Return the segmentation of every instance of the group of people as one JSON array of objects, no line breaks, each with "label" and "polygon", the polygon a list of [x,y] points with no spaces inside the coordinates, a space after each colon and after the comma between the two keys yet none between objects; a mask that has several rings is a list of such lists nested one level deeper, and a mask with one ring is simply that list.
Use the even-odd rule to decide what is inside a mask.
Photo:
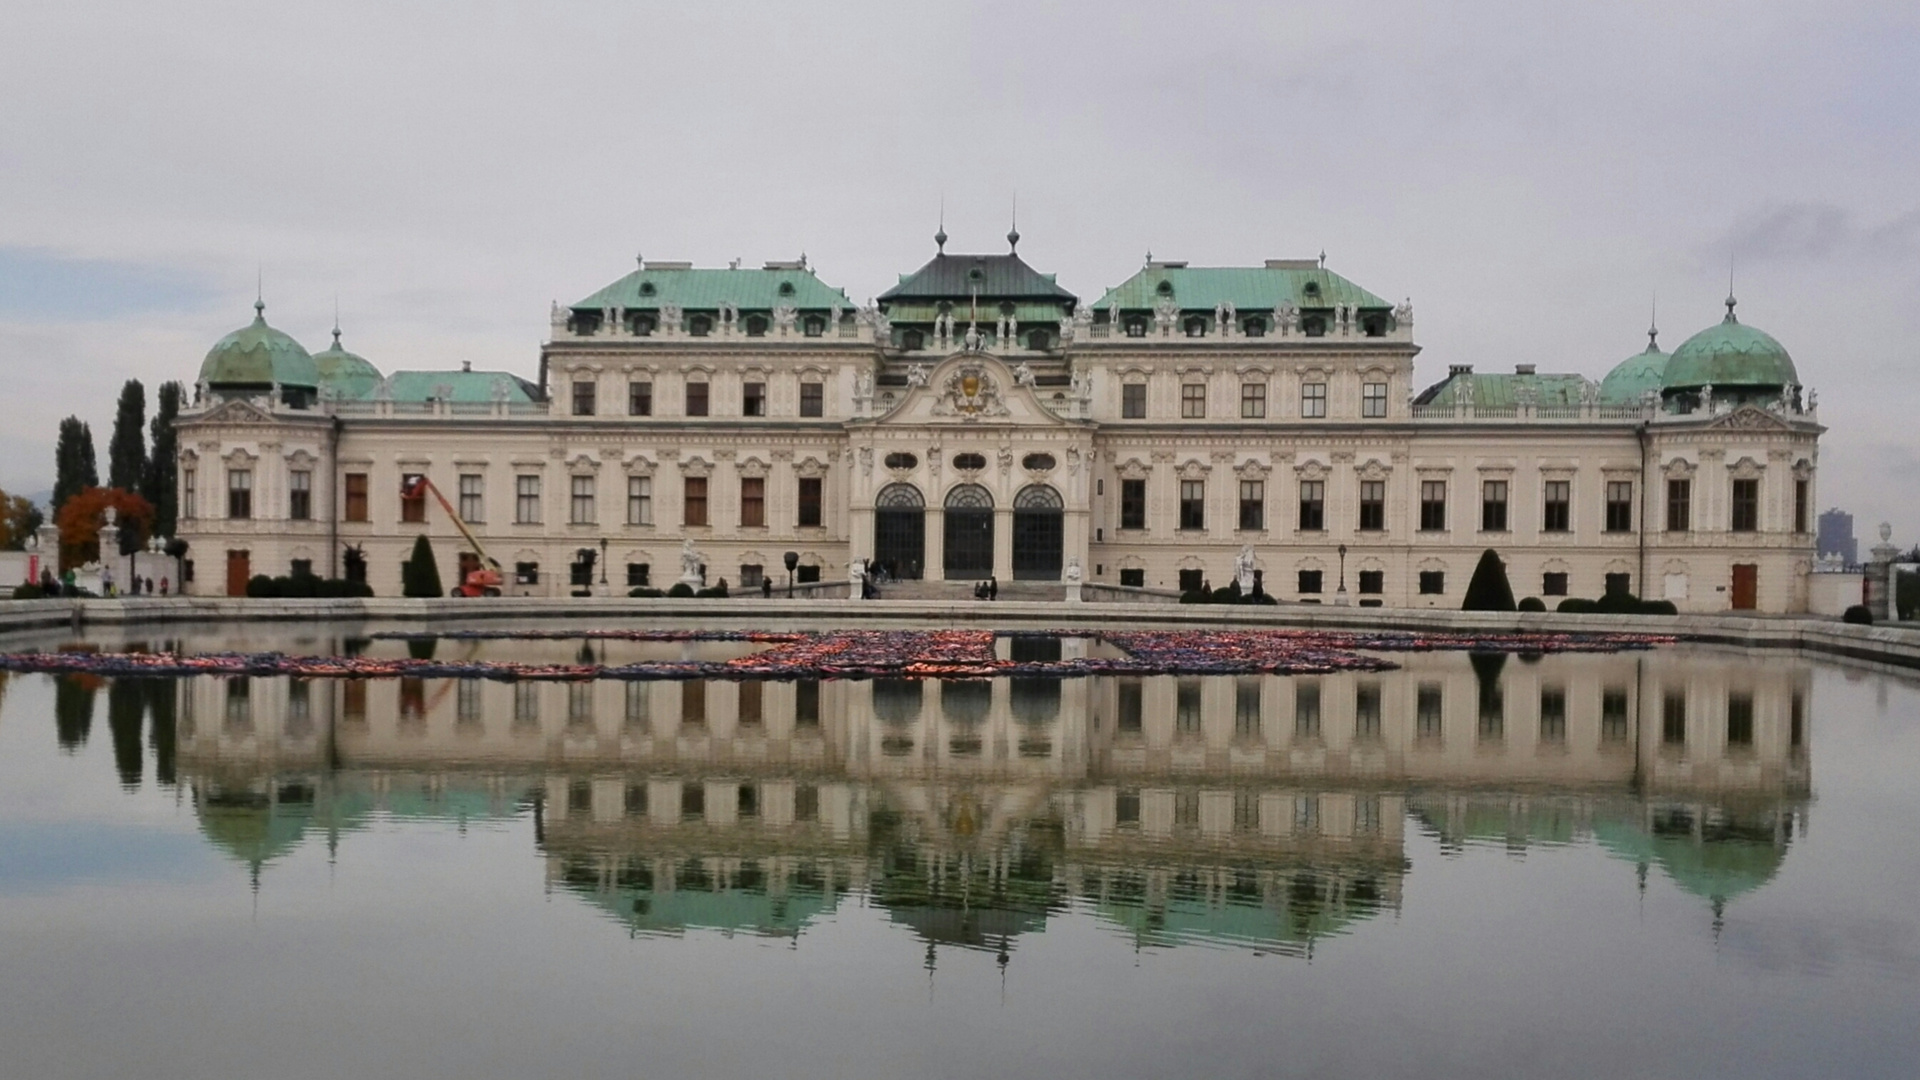
[{"label": "group of people", "polygon": [[974,590],[974,598],[980,600],[996,600],[998,591],[997,577],[991,576],[987,580],[976,583]]},{"label": "group of people", "polygon": [[[69,567],[57,579],[49,567],[43,567],[37,584],[46,597],[77,597],[81,595],[75,571]],[[136,575],[131,578],[129,589],[123,594],[130,596],[153,595],[170,596],[170,579],[164,576],[156,583],[152,578]],[[111,569],[103,569],[100,581],[102,597],[113,597],[123,595],[113,577]]]}]

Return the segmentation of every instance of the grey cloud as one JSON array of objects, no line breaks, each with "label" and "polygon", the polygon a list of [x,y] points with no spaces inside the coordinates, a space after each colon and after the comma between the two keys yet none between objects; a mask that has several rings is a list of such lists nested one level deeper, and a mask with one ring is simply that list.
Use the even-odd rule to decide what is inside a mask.
[{"label": "grey cloud", "polygon": [[1920,255],[1920,209],[1914,209],[1875,224],[1861,225],[1853,212],[1831,203],[1794,203],[1765,206],[1737,221],[1724,238],[1711,247],[1722,260],[1729,254],[1739,264],[1773,261],[1806,262],[1844,258],[1897,259]]}]

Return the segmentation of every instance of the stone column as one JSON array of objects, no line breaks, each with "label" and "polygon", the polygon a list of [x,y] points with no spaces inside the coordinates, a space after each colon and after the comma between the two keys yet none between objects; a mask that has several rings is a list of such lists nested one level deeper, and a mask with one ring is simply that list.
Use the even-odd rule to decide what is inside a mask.
[{"label": "stone column", "polygon": [[1002,582],[1013,580],[1012,554],[1013,544],[1013,513],[1010,506],[999,504],[997,500],[994,512],[994,539],[993,574]]},{"label": "stone column", "polygon": [[1891,523],[1882,522],[1879,527],[1881,542],[1870,549],[1870,558],[1865,569],[1867,604],[1876,622],[1886,621],[1894,615],[1892,565],[1900,552],[1890,543]]},{"label": "stone column", "polygon": [[924,533],[922,579],[929,581],[944,580],[944,508],[930,503],[924,511],[923,523]]}]

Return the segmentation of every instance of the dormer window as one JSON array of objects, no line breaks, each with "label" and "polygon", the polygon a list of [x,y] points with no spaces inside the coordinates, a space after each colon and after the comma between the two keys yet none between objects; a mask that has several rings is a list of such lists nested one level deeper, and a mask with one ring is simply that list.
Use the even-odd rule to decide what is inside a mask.
[{"label": "dormer window", "polygon": [[1305,336],[1310,337],[1316,337],[1325,336],[1327,323],[1326,317],[1322,315],[1309,315],[1302,319],[1302,329]]},{"label": "dormer window", "polygon": [[1368,337],[1385,337],[1387,326],[1387,318],[1384,314],[1374,313],[1363,316],[1361,323],[1364,335]]},{"label": "dormer window", "polygon": [[984,272],[980,267],[975,267],[969,270],[968,275],[969,280],[976,281],[980,281],[984,279]]},{"label": "dormer window", "polygon": [[809,316],[803,322],[803,331],[805,336],[815,338],[823,336],[825,331],[825,319],[819,316]]},{"label": "dormer window", "polygon": [[642,282],[639,287],[639,295],[649,297],[655,295],[656,289],[653,283],[649,282]]},{"label": "dormer window", "polygon": [[1205,337],[1207,330],[1207,322],[1205,318],[1198,316],[1191,316],[1184,321],[1183,328],[1186,336],[1193,338]]},{"label": "dormer window", "polygon": [[1125,327],[1126,335],[1133,338],[1143,338],[1147,336],[1148,324],[1146,319],[1138,316],[1126,319]]},{"label": "dormer window", "polygon": [[600,326],[602,317],[599,311],[576,311],[572,314],[570,322],[573,332],[579,336],[591,336],[597,332]]},{"label": "dormer window", "polygon": [[1046,351],[1050,345],[1050,337],[1046,329],[1036,329],[1028,334],[1028,347],[1034,351]]},{"label": "dormer window", "polygon": [[1266,331],[1266,321],[1258,315],[1247,319],[1243,322],[1242,330],[1245,337],[1263,337]]},{"label": "dormer window", "polygon": [[1161,296],[1172,296],[1174,292],[1174,287],[1171,281],[1167,280],[1163,280],[1158,283],[1156,290],[1157,294]]},{"label": "dormer window", "polygon": [[764,316],[756,314],[747,317],[745,321],[746,334],[751,337],[764,337],[768,327],[768,319]]},{"label": "dormer window", "polygon": [[1321,291],[1319,283],[1314,281],[1307,281],[1302,287],[1302,291],[1305,297],[1318,299]]},{"label": "dormer window", "polygon": [[691,316],[688,324],[690,336],[703,337],[710,335],[713,323],[710,316],[703,314]]},{"label": "dormer window", "polygon": [[778,287],[778,294],[784,297],[789,297],[794,295],[795,290],[792,282],[781,282]]},{"label": "dormer window", "polygon": [[902,348],[907,351],[918,351],[924,348],[924,334],[918,330],[907,330],[902,333]]},{"label": "dormer window", "polygon": [[651,336],[657,328],[657,319],[654,315],[647,313],[630,313],[627,318],[628,328],[633,335],[642,337]]}]

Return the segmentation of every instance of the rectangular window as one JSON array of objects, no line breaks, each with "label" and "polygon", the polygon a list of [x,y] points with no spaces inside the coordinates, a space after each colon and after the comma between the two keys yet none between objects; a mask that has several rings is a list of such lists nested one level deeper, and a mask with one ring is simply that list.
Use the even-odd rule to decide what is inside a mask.
[{"label": "rectangular window", "polygon": [[1261,732],[1262,683],[1258,678],[1244,678],[1235,681],[1235,737],[1244,740],[1259,740]]},{"label": "rectangular window", "polygon": [[181,489],[178,516],[187,519],[191,519],[197,516],[197,471],[192,469],[181,470],[180,477]]},{"label": "rectangular window", "polygon": [[644,588],[650,586],[650,564],[644,563],[628,563],[626,579],[628,588]]},{"label": "rectangular window", "polygon": [[229,470],[228,475],[229,484],[228,493],[228,519],[248,519],[252,517],[252,472],[248,470]]},{"label": "rectangular window", "polygon": [[1686,742],[1687,714],[1687,702],[1683,693],[1669,692],[1663,696],[1662,723],[1662,744],[1681,747]]},{"label": "rectangular window", "polygon": [[1321,734],[1321,704],[1320,685],[1316,682],[1303,682],[1296,685],[1295,702],[1295,739],[1302,741],[1317,740]]},{"label": "rectangular window", "polygon": [[1143,727],[1143,684],[1139,679],[1129,678],[1116,679],[1116,727],[1120,734],[1141,734]]},{"label": "rectangular window", "polygon": [[704,417],[709,415],[709,383],[703,382],[687,382],[685,389],[685,415],[692,417]]},{"label": "rectangular window", "polygon": [[576,476],[571,478],[570,501],[570,522],[575,525],[596,523],[595,490],[596,482],[593,476]]},{"label": "rectangular window", "polygon": [[629,383],[629,416],[652,416],[653,408],[653,385],[651,381],[634,380]]},{"label": "rectangular window", "polygon": [[745,382],[743,386],[742,415],[748,417],[766,417],[766,384],[762,382]]},{"label": "rectangular window", "polygon": [[1797,478],[1794,483],[1794,533],[1804,533],[1808,532],[1809,490],[1809,481]]},{"label": "rectangular window", "polygon": [[539,585],[539,564],[535,562],[517,562],[515,566],[515,583],[521,585]]},{"label": "rectangular window", "polygon": [[1604,591],[1606,595],[1615,596],[1630,595],[1632,591],[1632,574],[1627,572],[1614,572],[1604,574]]},{"label": "rectangular window", "polygon": [[403,473],[401,479],[400,511],[402,523],[424,523],[426,519],[426,495],[425,486],[421,482],[424,478],[421,474]]},{"label": "rectangular window", "polygon": [[823,480],[817,477],[803,477],[798,479],[798,526],[803,527],[820,527],[823,521]]},{"label": "rectangular window", "polygon": [[1566,706],[1564,689],[1557,687],[1542,687],[1540,691],[1540,742],[1545,743],[1564,743],[1566,738]]},{"label": "rectangular window", "polygon": [[289,473],[289,519],[299,521],[312,520],[312,472],[305,470],[294,470]]},{"label": "rectangular window", "polygon": [[1437,683],[1420,683],[1416,692],[1416,738],[1423,740],[1438,740],[1443,734],[1444,700],[1442,685]]},{"label": "rectangular window", "polygon": [[652,478],[647,476],[631,476],[628,480],[627,507],[627,521],[628,525],[645,526],[653,524],[652,504]]},{"label": "rectangular window", "polygon": [[1188,419],[1204,418],[1206,414],[1206,384],[1183,384],[1181,388],[1181,416]]},{"label": "rectangular window", "polygon": [[1380,739],[1382,732],[1381,688],[1379,683],[1357,683],[1355,690],[1355,741],[1370,741]]},{"label": "rectangular window", "polygon": [[1623,743],[1628,738],[1628,699],[1625,689],[1607,689],[1603,691],[1601,714],[1601,737],[1604,743]]},{"label": "rectangular window", "polygon": [[765,479],[756,477],[741,478],[741,492],[740,525],[744,527],[760,527],[765,525]]},{"label": "rectangular window", "polygon": [[345,499],[344,512],[345,520],[349,522],[369,522],[369,479],[367,473],[347,473],[344,478],[344,491]]},{"label": "rectangular window", "polygon": [[1731,530],[1735,532],[1756,532],[1758,517],[1758,480],[1748,479],[1734,479],[1732,483]]},{"label": "rectangular window", "polygon": [[1181,679],[1176,682],[1176,733],[1184,735],[1198,735],[1202,730],[1203,721],[1202,706],[1202,683],[1197,679]]},{"label": "rectangular window", "polygon": [[799,415],[804,418],[818,418],[824,416],[824,384],[816,382],[804,382],[800,384]]},{"label": "rectangular window", "polygon": [[484,522],[483,476],[478,474],[461,474],[458,479],[459,489],[459,512],[461,520],[468,524],[478,524]]},{"label": "rectangular window", "polygon": [[707,493],[707,479],[703,477],[687,477],[684,481],[684,526],[706,526],[708,522]]},{"label": "rectangular window", "polygon": [[1686,532],[1690,530],[1690,506],[1691,482],[1686,479],[1672,479],[1667,482],[1667,507],[1666,530],[1670,532]]},{"label": "rectangular window", "polygon": [[[765,579],[764,564],[741,564],[739,570],[739,583],[744,588],[759,588]],[[758,685],[757,683],[743,685]]]},{"label": "rectangular window", "polygon": [[1302,418],[1324,418],[1327,414],[1327,384],[1323,382],[1315,382],[1302,384],[1301,413]]},{"label": "rectangular window", "polygon": [[1299,507],[1299,531],[1321,531],[1325,529],[1324,518],[1325,498],[1324,481],[1311,480],[1300,482]]},{"label": "rectangular window", "polygon": [[1626,532],[1632,530],[1632,515],[1633,483],[1629,481],[1608,481],[1606,485],[1605,530],[1609,532]]},{"label": "rectangular window", "polygon": [[1384,570],[1359,570],[1358,575],[1358,590],[1361,594],[1370,595],[1384,594]]},{"label": "rectangular window", "polygon": [[1125,529],[1144,529],[1146,525],[1147,484],[1144,479],[1122,479],[1121,484],[1120,515],[1120,528]]},{"label": "rectangular window", "polygon": [[1359,518],[1358,527],[1361,531],[1379,531],[1384,529],[1385,481],[1361,481],[1360,486]]},{"label": "rectangular window", "polygon": [[1727,703],[1727,724],[1726,741],[1728,746],[1752,746],[1754,739],[1754,699],[1748,694],[1730,694]]},{"label": "rectangular window", "polygon": [[1508,527],[1508,482],[1503,480],[1483,480],[1482,519],[1481,530],[1491,532],[1505,532]]},{"label": "rectangular window", "polygon": [[1265,418],[1267,409],[1267,385],[1263,383],[1244,383],[1242,387],[1241,400],[1242,418]]},{"label": "rectangular window", "polygon": [[1568,532],[1570,526],[1571,481],[1546,481],[1544,485],[1543,530],[1549,532]]},{"label": "rectangular window", "polygon": [[1384,418],[1388,415],[1387,398],[1388,384],[1375,382],[1363,383],[1362,394],[1362,418]]},{"label": "rectangular window", "polygon": [[482,718],[482,680],[478,678],[461,678],[456,684],[456,722],[462,725],[469,725],[480,722]]},{"label": "rectangular window", "polygon": [[1419,593],[1423,595],[1445,595],[1445,571],[1423,571],[1418,572],[1418,585]]},{"label": "rectangular window", "polygon": [[1323,572],[1319,570],[1299,570],[1297,574],[1297,592],[1310,595],[1319,595],[1322,591],[1322,584]]},{"label": "rectangular window", "polygon": [[597,382],[589,380],[577,380],[572,383],[573,397],[573,416],[594,416],[596,409]]},{"label": "rectangular window", "polygon": [[1182,569],[1178,571],[1178,586],[1181,593],[1192,592],[1201,589],[1205,580],[1204,570],[1197,569]]},{"label": "rectangular window", "polygon": [[541,506],[541,478],[536,475],[518,475],[516,479],[516,513],[515,520],[517,524],[538,524],[542,521]]},{"label": "rectangular window", "polygon": [[1119,584],[1126,587],[1145,588],[1144,568],[1121,568],[1119,572]]},{"label": "rectangular window", "polygon": [[795,684],[795,724],[799,727],[817,727],[820,722],[820,679],[800,679]]},{"label": "rectangular window", "polygon": [[1542,579],[1542,596],[1559,596],[1563,597],[1569,595],[1569,575],[1565,572],[1545,572]]},{"label": "rectangular window", "polygon": [[1421,481],[1420,530],[1425,531],[1443,531],[1447,528],[1446,521],[1446,490],[1447,486],[1445,481]]},{"label": "rectangular window", "polygon": [[1240,480],[1239,529],[1244,530],[1264,530],[1264,482],[1256,480]]},{"label": "rectangular window", "polygon": [[1145,419],[1147,414],[1147,386],[1143,383],[1129,383],[1122,386],[1122,419]]},{"label": "rectangular window", "polygon": [[537,723],[539,719],[539,692],[541,684],[534,682],[519,682],[514,684],[514,703],[513,718],[515,725]]},{"label": "rectangular window", "polygon": [[1192,480],[1181,480],[1180,485],[1180,519],[1179,528],[1183,530],[1200,530],[1205,528],[1204,499],[1204,481]]}]

